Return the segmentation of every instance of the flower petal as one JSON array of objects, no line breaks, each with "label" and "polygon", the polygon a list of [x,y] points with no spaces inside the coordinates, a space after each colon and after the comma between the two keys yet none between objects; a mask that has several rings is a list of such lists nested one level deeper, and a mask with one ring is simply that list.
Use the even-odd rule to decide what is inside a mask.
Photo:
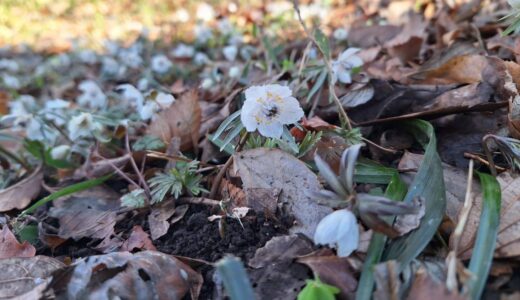
[{"label": "flower petal", "polygon": [[359,52],[361,50],[358,48],[348,48],[344,52],[343,51],[339,57],[339,60],[346,60],[351,56]]},{"label": "flower petal", "polygon": [[286,97],[284,101],[280,108],[280,113],[278,117],[279,122],[283,124],[292,124],[297,122],[304,116],[304,112],[300,105],[299,101],[293,97]]},{"label": "flower petal", "polygon": [[350,84],[352,81],[350,72],[346,70],[342,70],[344,71],[337,73],[338,78],[340,82],[347,84]]},{"label": "flower petal", "polygon": [[272,84],[264,86],[266,90],[267,91],[273,94],[275,94],[281,97],[282,98],[284,98],[292,96],[292,90],[287,86],[285,86],[277,84]]},{"label": "flower petal", "polygon": [[317,244],[328,245],[337,248],[339,257],[344,257],[350,255],[358,247],[359,239],[359,231],[356,218],[354,214],[348,210],[342,209],[343,210],[338,210],[328,215],[319,222],[314,237],[314,242]]},{"label": "flower petal", "polygon": [[261,123],[258,125],[258,129],[261,135],[272,138],[280,138],[283,132],[283,125],[277,122],[267,123]]}]

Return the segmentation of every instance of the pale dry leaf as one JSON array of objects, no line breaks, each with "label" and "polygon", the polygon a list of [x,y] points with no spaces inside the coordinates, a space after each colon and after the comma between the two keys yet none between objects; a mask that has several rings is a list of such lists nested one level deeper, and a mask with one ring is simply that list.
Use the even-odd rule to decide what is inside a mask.
[{"label": "pale dry leaf", "polygon": [[0,259],[12,258],[17,257],[31,257],[35,256],[36,252],[35,247],[31,245],[28,241],[24,241],[23,243],[19,243],[15,236],[5,224],[0,232]]},{"label": "pale dry leaf", "polygon": [[41,188],[41,184],[43,180],[43,173],[42,166],[39,166],[26,178],[15,184],[7,188],[0,191],[0,212],[6,212],[15,209],[23,209],[27,207],[33,199],[34,199],[39,195]]},{"label": "pale dry leaf", "polygon": [[180,150],[184,151],[196,148],[200,136],[201,118],[201,109],[199,103],[199,97],[196,90],[192,90],[183,94],[167,109],[159,113],[157,117],[152,121],[148,129],[148,134],[160,138],[165,144],[169,144],[173,137],[179,137],[181,140],[181,145]]},{"label": "pale dry leaf", "polygon": [[136,249],[143,250],[157,250],[150,239],[150,236],[145,232],[141,226],[135,225],[132,229],[131,233],[129,237],[122,245],[120,251],[132,251]]},{"label": "pale dry leaf", "polygon": [[312,238],[316,229],[317,225],[322,218],[332,212],[331,208],[324,206],[318,205],[317,201],[309,196],[310,192],[314,191],[318,191],[321,187],[316,175],[301,161],[286,152],[276,149],[257,148],[234,154],[234,170],[239,175],[242,180],[244,189],[252,188],[281,189],[279,201],[285,206],[287,212],[295,218],[295,223],[290,230],[291,233],[302,233]]},{"label": "pale dry leaf", "polygon": [[0,268],[3,272],[0,272],[0,299],[40,299],[44,290],[47,286],[49,282],[46,280],[50,278],[53,271],[65,266],[63,263],[53,258],[45,256],[37,256],[28,258],[16,258],[0,259]]},{"label": "pale dry leaf", "polygon": [[412,300],[421,299],[433,299],[456,300],[463,300],[467,298],[455,292],[450,292],[445,285],[445,283],[436,280],[430,276],[425,268],[421,267],[416,273],[411,289],[406,299]]},{"label": "pale dry leaf", "polygon": [[418,197],[413,200],[414,206],[419,207],[419,211],[415,214],[411,214],[401,215],[397,216],[393,227],[399,232],[399,236],[402,236],[415,229],[419,226],[422,219],[425,213],[425,202],[424,198]]},{"label": "pale dry leaf", "polygon": [[274,237],[270,240],[261,248],[257,249],[253,258],[249,260],[248,265],[253,268],[261,268],[280,260],[291,260],[299,256],[307,255],[313,251],[313,243],[308,239],[296,234]]},{"label": "pale dry leaf", "polygon": [[395,260],[391,260],[386,262],[378,264],[374,267],[374,279],[376,284],[376,288],[373,294],[373,299],[388,300],[401,300],[401,293],[402,283],[399,277],[399,273],[400,273],[398,264]]},{"label": "pale dry leaf", "polygon": [[152,240],[155,240],[166,234],[170,226],[168,219],[172,217],[176,211],[175,202],[173,201],[165,201],[153,207],[152,208],[151,212],[148,217],[148,221],[150,229]]}]

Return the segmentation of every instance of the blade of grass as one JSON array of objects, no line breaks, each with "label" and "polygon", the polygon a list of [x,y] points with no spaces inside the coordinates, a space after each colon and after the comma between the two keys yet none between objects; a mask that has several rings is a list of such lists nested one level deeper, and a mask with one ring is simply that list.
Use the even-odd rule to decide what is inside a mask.
[{"label": "blade of grass", "polygon": [[227,292],[231,300],[255,299],[254,293],[246,271],[243,266],[240,260],[233,256],[228,256],[216,262],[216,268],[222,279]]},{"label": "blade of grass", "polygon": [[[372,296],[372,292],[375,284],[374,277],[374,266],[380,262],[387,239],[386,235],[379,233],[374,233],[371,239],[365,260],[363,266],[361,276],[358,285],[355,298],[359,300],[370,300]],[[407,186],[400,178],[397,170],[394,170],[395,173],[389,183],[385,192],[385,197],[397,201],[402,201],[407,192]],[[383,167],[386,172],[388,168]]]},{"label": "blade of grass", "polygon": [[486,283],[493,258],[500,220],[501,196],[501,189],[499,184],[495,177],[484,173],[476,172],[479,177],[483,193],[483,200],[481,216],[475,244],[469,266],[469,269],[472,274],[471,278],[468,280],[465,291],[469,294],[471,299],[480,299]]},{"label": "blade of grass", "polygon": [[419,227],[404,236],[392,240],[385,250],[383,257],[384,261],[393,259],[398,260],[401,270],[409,264],[412,260],[416,258],[427,245],[435,234],[440,223],[445,213],[446,205],[446,195],[441,160],[437,152],[437,144],[433,127],[430,123],[420,120],[411,120],[403,123],[403,129],[411,132],[419,143],[421,143],[425,150],[424,158],[412,183],[409,188],[406,196],[403,202],[410,203],[417,197],[422,197],[425,201],[425,214],[421,221]]},{"label": "blade of grass", "polygon": [[65,196],[88,189],[99,185],[109,179],[113,175],[111,174],[102,177],[85,181],[68,186],[41,199],[35,203],[30,207],[20,213],[19,217],[23,217],[25,215],[33,213],[36,209],[46,204],[47,203],[57,199],[61,197]]}]

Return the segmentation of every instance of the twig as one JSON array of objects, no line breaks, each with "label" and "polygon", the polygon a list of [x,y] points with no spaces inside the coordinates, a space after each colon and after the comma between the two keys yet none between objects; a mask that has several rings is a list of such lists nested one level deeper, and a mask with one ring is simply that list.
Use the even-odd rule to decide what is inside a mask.
[{"label": "twig", "polygon": [[134,185],[136,188],[141,189],[141,186],[138,184],[127,175],[118,167],[108,159],[96,152],[92,154],[102,159],[117,173],[130,184]]},{"label": "twig", "polygon": [[[464,155],[465,158],[467,158],[475,160],[489,167],[490,163],[488,161],[477,155],[472,153],[465,152]],[[497,172],[503,172],[507,170],[508,169],[495,165]]]},{"label": "twig", "polygon": [[382,151],[387,152],[393,154],[395,154],[399,152],[399,151],[383,147],[383,146],[376,144],[378,143],[373,142],[368,139],[364,138],[362,138],[363,141],[369,144]]},{"label": "twig", "polygon": [[459,216],[459,220],[452,236],[453,247],[449,254],[447,259],[448,267],[447,280],[446,285],[448,289],[452,291],[457,289],[456,269],[457,263],[457,253],[459,249],[460,240],[468,219],[472,206],[472,189],[473,175],[474,161],[470,158],[468,170],[467,186],[464,203]]},{"label": "twig", "polygon": [[196,204],[212,206],[220,206],[221,201],[208,198],[200,197],[182,197],[178,199],[177,198],[176,203],[183,204]]},{"label": "twig", "polygon": [[[231,155],[223,166],[220,170],[215,179],[212,186],[209,197],[210,198],[214,199],[216,197],[220,184],[226,172],[226,171],[232,163],[233,161],[233,155]],[[242,137],[239,143],[235,149],[235,153],[241,151],[249,136],[249,132],[246,132]]]},{"label": "twig", "polygon": [[146,193],[148,201],[150,198],[151,200],[151,192],[149,187],[145,179],[133,157],[129,142],[129,138],[128,133],[127,131],[125,134],[125,144],[126,150],[129,155],[129,159],[134,170],[140,182]]},{"label": "twig", "polygon": [[[329,91],[334,101],[338,107],[340,117],[345,123],[348,129],[352,130],[351,122],[340,100],[335,91],[334,83],[331,79],[333,78],[332,64],[331,66],[330,58],[323,53],[322,54],[326,66],[329,78]],[[304,31],[310,40],[319,48],[321,47],[314,37],[310,32],[302,19],[298,4],[298,0],[293,0],[293,4],[298,17],[299,21],[302,26]]]}]

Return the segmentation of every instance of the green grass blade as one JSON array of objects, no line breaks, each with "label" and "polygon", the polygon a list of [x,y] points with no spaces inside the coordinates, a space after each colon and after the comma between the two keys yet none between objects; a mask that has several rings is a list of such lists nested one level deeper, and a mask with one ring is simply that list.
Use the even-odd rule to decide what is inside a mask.
[{"label": "green grass blade", "polygon": [[110,178],[113,174],[109,174],[102,177],[85,181],[68,186],[41,199],[34,204],[30,207],[20,213],[19,217],[21,217],[34,212],[38,208],[46,204],[47,203],[57,199],[61,197],[69,195],[78,192],[97,186],[101,184]]},{"label": "green grass blade", "polygon": [[216,268],[222,279],[227,292],[231,300],[255,299],[254,293],[246,271],[243,266],[240,260],[233,256],[228,256],[216,262]]},{"label": "green grass blade", "polygon": [[425,152],[423,160],[404,200],[407,203],[411,203],[415,197],[422,197],[425,201],[425,214],[421,221],[419,227],[404,236],[392,240],[386,249],[383,256],[384,260],[396,259],[399,262],[401,269],[408,265],[411,261],[417,257],[428,244],[436,232],[441,222],[446,210],[446,195],[441,160],[436,150],[437,146],[436,139],[432,125],[426,121],[418,120],[405,121],[403,129],[410,131],[415,137],[417,141],[423,145]]},{"label": "green grass blade", "polygon": [[481,216],[475,244],[469,266],[469,269],[473,275],[468,282],[466,287],[471,299],[480,299],[486,283],[491,266],[497,238],[500,220],[501,196],[501,189],[499,184],[495,177],[487,174],[476,172],[480,179],[483,193],[483,202]]}]

